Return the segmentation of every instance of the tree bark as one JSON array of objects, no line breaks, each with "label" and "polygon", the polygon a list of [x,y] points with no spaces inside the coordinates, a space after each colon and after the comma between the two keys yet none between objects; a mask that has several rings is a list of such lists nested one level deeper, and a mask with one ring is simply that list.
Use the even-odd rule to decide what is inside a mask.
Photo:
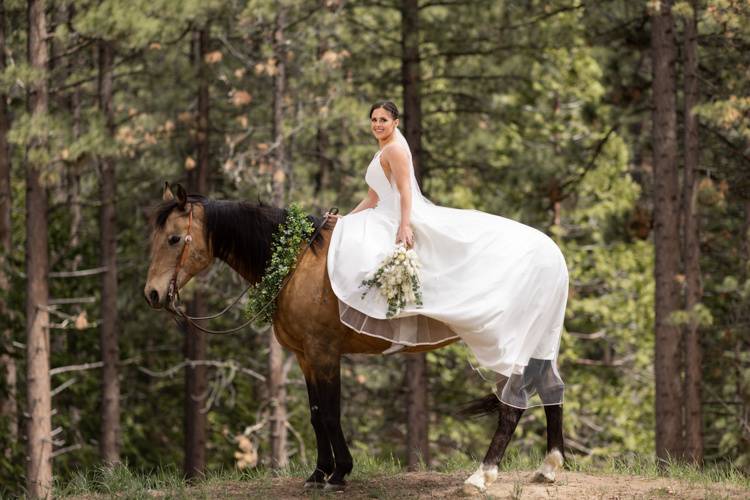
[{"label": "tree bark", "polygon": [[[205,473],[206,461],[207,415],[205,410],[208,384],[207,379],[207,366],[186,367],[185,394],[185,450],[184,473],[189,478],[201,476]],[[190,192],[204,194],[208,193],[209,147],[209,119],[210,105],[209,87],[205,65],[204,56],[208,52],[209,34],[207,27],[193,33],[193,63],[197,71],[198,89],[197,96],[198,110],[195,139],[195,149],[197,157],[196,168],[188,172],[188,188]],[[185,339],[185,358],[193,360],[205,360],[207,351],[207,339],[205,334],[193,326],[188,324]],[[198,286],[188,307],[194,316],[204,316],[208,314],[207,306],[202,287]]]},{"label": "tree bark", "polygon": [[419,39],[419,9],[418,0],[402,0],[401,12],[402,20],[401,25],[402,63],[401,67],[404,105],[404,134],[412,152],[415,173],[418,183],[422,186],[423,168],[422,139],[421,135],[422,129],[421,90]]},{"label": "tree bark", "polygon": [[325,198],[325,193],[330,184],[330,175],[333,168],[333,163],[328,155],[330,146],[328,132],[325,127],[323,120],[319,118],[317,122],[316,145],[316,153],[318,160],[318,171],[315,176],[315,182],[314,195],[318,201],[319,206],[327,201]]},{"label": "tree bark", "polygon": [[[326,203],[325,193],[330,184],[330,177],[333,167],[333,163],[329,155],[330,142],[325,120],[321,113],[317,118],[316,147],[316,154],[318,162],[318,170],[315,176],[314,183],[314,195],[319,206]],[[321,33],[319,26],[316,27],[317,45],[317,56],[319,63],[328,49],[328,43]],[[322,5],[324,8],[324,1]]]},{"label": "tree bark", "polygon": [[690,313],[690,320],[685,329],[684,339],[685,381],[685,446],[684,455],[686,459],[700,464],[703,460],[703,433],[701,403],[702,365],[702,351],[699,334],[699,325],[695,317],[694,308],[701,302],[702,292],[700,258],[699,220],[697,212],[697,192],[698,180],[696,174],[699,158],[698,116],[693,112],[699,101],[698,62],[697,47],[697,17],[698,1],[692,1],[693,16],[685,20],[684,41],[684,151],[685,155],[683,197],[683,249],[686,284],[685,309]]},{"label": "tree bark", "polygon": [[[82,161],[76,161],[72,165],[68,165],[67,172],[67,196],[70,215],[69,248],[74,249],[78,248],[81,242],[81,228],[83,224],[83,218],[81,194],[81,181]],[[74,139],[79,139],[81,135],[81,123],[82,93],[81,86],[76,86],[71,93],[68,106],[73,117],[72,130]],[[78,70],[80,59],[75,55],[68,57],[67,70],[65,74],[66,78]],[[83,259],[82,253],[77,252],[69,269],[77,270]],[[72,4],[66,6],[67,14],[65,19],[66,23],[75,16],[75,8]],[[71,353],[73,347],[69,341],[68,348]]]},{"label": "tree bark", "polygon": [[680,261],[679,228],[679,188],[677,164],[675,76],[674,69],[675,55],[674,24],[671,12],[672,0],[661,0],[660,11],[652,14],[651,24],[653,124],[652,129],[654,176],[653,198],[654,206],[655,281],[656,288],[655,303],[656,452],[659,459],[682,456],[682,383],[680,373],[680,329],[671,322],[671,314],[680,309],[680,299],[677,281]]},{"label": "tree bark", "polygon": [[[422,121],[420,77],[419,28],[419,8],[417,0],[402,0],[401,9],[402,76],[405,137],[411,148],[416,179],[421,185],[423,178],[423,160],[421,136],[422,128]],[[427,395],[427,363],[425,353],[408,356],[406,366],[407,390],[407,462],[409,469],[413,470],[419,467],[421,462],[429,465],[429,442],[428,437],[429,415]]]},{"label": "tree bark", "polygon": [[[27,490],[30,497],[46,498],[51,492],[52,474],[51,398],[49,369],[48,294],[48,284],[47,280],[49,260],[48,245],[47,193],[39,178],[43,167],[27,155],[26,176],[26,290],[27,410],[28,414],[27,437]],[[28,47],[30,67],[45,75],[48,62],[47,35],[44,0],[29,0],[27,13],[29,26]],[[46,77],[37,80],[30,85],[28,100],[30,114],[41,122],[48,109],[48,91]],[[29,152],[46,148],[45,132],[41,130],[29,145]]]},{"label": "tree bark", "polygon": [[[116,174],[114,160],[110,157],[102,156],[100,160],[101,183],[100,187],[101,205],[100,212],[101,266],[106,267],[106,271],[101,274],[101,309],[102,319],[100,335],[100,346],[103,365],[102,370],[102,388],[100,452],[103,461],[108,464],[119,463],[120,413],[120,391],[118,373],[119,353],[117,323],[117,291],[118,287],[117,266]],[[99,107],[105,118],[107,132],[110,137],[114,136],[115,129],[112,105],[113,91],[113,45],[102,40],[99,44]]]},{"label": "tree bark", "polygon": [[[202,476],[205,472],[206,462],[207,416],[205,409],[208,384],[207,379],[207,370],[205,365],[187,366],[185,370],[184,433],[184,461],[183,468],[186,478],[194,478]],[[206,360],[206,343],[205,334],[189,324],[185,331],[185,341],[184,346],[186,359],[195,360]],[[207,316],[207,309],[204,297],[196,290],[195,296],[188,304],[189,315],[197,316]]]},{"label": "tree bark", "polygon": [[422,464],[429,465],[430,461],[428,432],[429,428],[427,366],[426,354],[421,353],[407,355],[406,369],[407,395],[407,463],[409,470],[417,470]]},{"label": "tree bark", "polygon": [[[283,30],[286,20],[286,8],[282,2],[277,2],[277,11],[274,35],[274,51],[276,63],[276,73],[274,77],[273,123],[274,159],[272,178],[272,202],[274,206],[285,207],[285,188],[288,169],[286,163],[285,147],[283,131],[284,123],[284,101],[286,86],[286,43]],[[269,338],[269,368],[268,387],[271,413],[270,424],[271,466],[280,468],[287,465],[286,400],[286,393],[283,369],[284,361],[284,351],[271,330]]]},{"label": "tree bark", "polygon": [[[3,451],[5,457],[10,459],[13,443],[18,439],[17,385],[17,370],[14,354],[12,330],[9,326],[9,309],[4,299],[0,298],[0,317],[6,318],[1,327],[2,349],[0,353],[0,417],[4,426]],[[10,126],[10,118],[7,107],[7,95],[0,92],[0,292],[4,298],[11,288],[7,272],[8,258],[12,250],[12,233],[11,218],[12,202],[10,152],[7,137]],[[0,74],[6,69],[5,43],[5,13],[4,0],[0,0]]]}]

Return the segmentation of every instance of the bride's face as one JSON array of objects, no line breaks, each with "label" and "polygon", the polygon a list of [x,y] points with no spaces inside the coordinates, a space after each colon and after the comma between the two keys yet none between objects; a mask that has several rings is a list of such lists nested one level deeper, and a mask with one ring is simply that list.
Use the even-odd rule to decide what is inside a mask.
[{"label": "bride's face", "polygon": [[383,108],[377,108],[372,113],[371,118],[371,130],[376,139],[380,141],[386,140],[394,133],[395,129],[398,125],[399,121],[398,118],[394,120],[390,112]]}]

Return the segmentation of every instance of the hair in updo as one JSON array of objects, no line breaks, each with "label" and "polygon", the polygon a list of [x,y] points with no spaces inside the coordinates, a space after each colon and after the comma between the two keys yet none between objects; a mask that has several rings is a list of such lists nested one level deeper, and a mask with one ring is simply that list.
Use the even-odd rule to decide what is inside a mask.
[{"label": "hair in updo", "polygon": [[386,110],[392,117],[395,120],[399,118],[399,111],[397,107],[393,102],[389,101],[379,101],[372,105],[369,114],[370,119],[373,113],[376,109],[382,108]]}]

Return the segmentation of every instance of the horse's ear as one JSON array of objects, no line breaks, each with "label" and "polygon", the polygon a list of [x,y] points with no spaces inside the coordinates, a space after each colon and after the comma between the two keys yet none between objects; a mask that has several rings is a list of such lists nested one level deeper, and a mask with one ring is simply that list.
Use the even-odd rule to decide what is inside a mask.
[{"label": "horse's ear", "polygon": [[183,188],[181,184],[176,184],[172,187],[174,187],[174,195],[178,204],[178,208],[181,210],[184,210],[187,203],[187,191]]},{"label": "horse's ear", "polygon": [[171,201],[175,199],[174,195],[170,187],[169,182],[165,182],[164,184],[163,193],[163,201],[167,202]]}]

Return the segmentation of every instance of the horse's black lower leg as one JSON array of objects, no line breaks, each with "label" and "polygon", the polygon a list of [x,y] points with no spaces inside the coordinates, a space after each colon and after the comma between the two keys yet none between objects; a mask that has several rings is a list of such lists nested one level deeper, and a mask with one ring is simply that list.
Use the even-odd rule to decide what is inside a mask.
[{"label": "horse's black lower leg", "polygon": [[509,406],[501,402],[498,420],[498,426],[491,443],[482,463],[486,466],[496,466],[502,458],[518,423],[524,411],[525,410]]},{"label": "horse's black lower leg", "polygon": [[305,487],[323,487],[328,476],[334,472],[334,457],[330,441],[323,420],[320,407],[320,403],[316,388],[313,382],[306,377],[311,419],[311,423],[313,427],[316,439],[317,447],[317,455],[316,468],[311,475],[305,482]]},{"label": "horse's black lower leg", "polygon": [[564,448],[563,427],[563,410],[562,405],[548,405],[544,407],[547,421],[547,454],[557,449],[564,458],[565,454]]},{"label": "horse's black lower leg", "polygon": [[550,483],[556,481],[556,473],[564,465],[564,450],[562,412],[562,404],[557,404],[553,405],[544,405],[547,423],[547,454],[543,462],[533,477],[533,481]]},{"label": "horse's black lower leg", "polygon": [[345,476],[350,473],[353,467],[353,461],[341,427],[341,403],[340,369],[338,364],[335,368],[317,377],[316,384],[319,397],[321,417],[333,450],[335,464],[334,471],[328,479],[327,489],[341,489],[346,485]]},{"label": "horse's black lower leg", "polygon": [[[485,491],[487,486],[496,480],[498,475],[498,469],[497,464],[502,458],[510,441],[524,410],[512,407],[500,402],[499,407],[498,427],[494,435],[489,448],[480,466],[464,483],[464,488],[467,494],[476,490]],[[497,404],[496,399],[493,404]]]}]

